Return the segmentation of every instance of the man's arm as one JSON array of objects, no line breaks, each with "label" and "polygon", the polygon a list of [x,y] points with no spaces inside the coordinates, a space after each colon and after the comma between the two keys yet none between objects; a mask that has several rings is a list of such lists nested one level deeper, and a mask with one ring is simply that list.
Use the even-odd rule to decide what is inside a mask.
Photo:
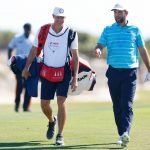
[{"label": "man's arm", "polygon": [[72,81],[71,86],[72,91],[75,91],[78,85],[77,78],[78,80],[78,76],[79,64],[79,55],[78,50],[72,50],[72,54],[73,66],[74,64],[73,69],[74,73]]},{"label": "man's arm", "polygon": [[8,58],[9,60],[12,54],[13,49],[12,48],[8,48]]},{"label": "man's arm", "polygon": [[94,54],[98,57],[100,57],[102,49],[105,48],[100,44],[98,43],[95,47],[93,51]]},{"label": "man's arm", "polygon": [[37,52],[37,47],[33,46],[32,47],[29,54],[27,59],[26,64],[22,72],[22,77],[25,77],[23,78],[28,79],[29,75],[30,77],[31,75],[29,71],[30,65],[31,65],[33,60],[36,56]]},{"label": "man's arm", "polygon": [[149,54],[146,48],[144,47],[140,47],[138,48],[143,61],[146,66],[146,67],[149,73],[150,71],[150,59]]}]

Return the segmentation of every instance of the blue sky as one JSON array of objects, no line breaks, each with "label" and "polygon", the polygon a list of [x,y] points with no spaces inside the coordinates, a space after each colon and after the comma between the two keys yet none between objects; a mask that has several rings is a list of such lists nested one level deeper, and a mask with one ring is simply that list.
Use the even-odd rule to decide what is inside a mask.
[{"label": "blue sky", "polygon": [[54,7],[57,6],[63,6],[67,14],[66,23],[74,27],[76,30],[88,32],[95,35],[99,35],[102,31],[105,26],[113,23],[114,21],[113,14],[110,10],[115,3],[121,3],[125,5],[129,9],[129,13],[128,18],[130,22],[135,24],[140,28],[145,39],[149,37],[150,39],[150,25],[149,16],[150,12],[149,5],[149,0],[140,0],[136,1],[130,0],[0,0],[0,29],[5,30],[10,30],[20,33],[22,30],[22,25],[26,22],[30,22],[33,27],[33,33],[36,33],[36,30],[42,25],[49,22],[52,22],[53,20],[51,15]]}]

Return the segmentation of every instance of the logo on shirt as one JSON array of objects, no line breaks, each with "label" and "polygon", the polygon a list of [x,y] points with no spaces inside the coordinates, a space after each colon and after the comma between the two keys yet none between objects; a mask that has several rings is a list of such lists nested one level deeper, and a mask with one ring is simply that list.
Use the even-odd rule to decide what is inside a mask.
[{"label": "logo on shirt", "polygon": [[59,45],[59,43],[57,42],[50,42],[49,45],[50,50],[52,50],[52,52],[55,52],[57,49]]}]

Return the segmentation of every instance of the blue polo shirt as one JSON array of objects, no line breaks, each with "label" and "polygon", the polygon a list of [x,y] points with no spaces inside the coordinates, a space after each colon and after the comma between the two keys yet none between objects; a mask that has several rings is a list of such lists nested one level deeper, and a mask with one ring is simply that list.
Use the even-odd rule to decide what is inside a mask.
[{"label": "blue polo shirt", "polygon": [[127,24],[127,25],[122,27],[120,24],[116,23],[115,23],[110,26],[105,27],[97,43],[98,43],[104,46],[105,47],[107,47],[107,64],[108,64],[115,68],[137,68],[139,64],[138,61],[138,47],[143,47],[144,45],[144,41],[141,34],[139,29],[135,26]]}]

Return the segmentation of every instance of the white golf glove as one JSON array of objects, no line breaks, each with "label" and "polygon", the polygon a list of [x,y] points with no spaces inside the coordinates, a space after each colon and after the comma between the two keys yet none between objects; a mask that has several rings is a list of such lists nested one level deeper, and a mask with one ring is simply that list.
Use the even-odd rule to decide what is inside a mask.
[{"label": "white golf glove", "polygon": [[146,75],[144,82],[150,81],[150,73],[149,71]]}]

